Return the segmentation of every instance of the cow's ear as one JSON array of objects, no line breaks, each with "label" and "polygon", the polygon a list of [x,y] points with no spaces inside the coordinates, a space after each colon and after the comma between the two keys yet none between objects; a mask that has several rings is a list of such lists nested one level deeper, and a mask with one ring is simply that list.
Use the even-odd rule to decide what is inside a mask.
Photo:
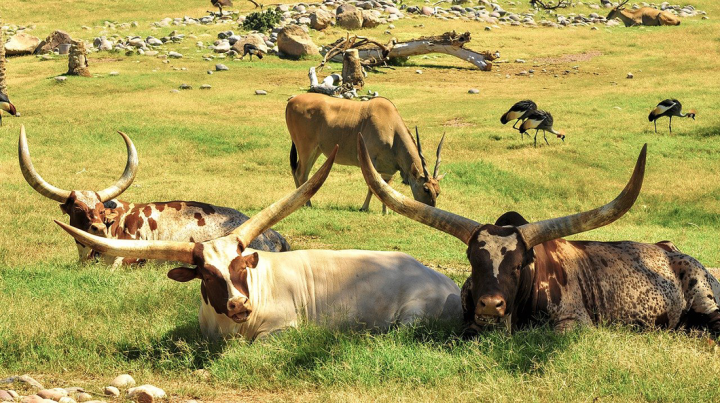
[{"label": "cow's ear", "polygon": [[243,256],[246,266],[247,267],[253,268],[257,267],[258,262],[259,260],[259,256],[257,252],[255,252],[251,254],[246,256]]},{"label": "cow's ear", "polygon": [[64,203],[60,204],[60,208],[62,212],[69,215],[70,214],[70,210],[76,199],[74,191],[73,191]]},{"label": "cow's ear", "polygon": [[179,267],[170,270],[167,275],[170,279],[180,282],[185,282],[190,281],[197,278],[200,278],[199,272],[197,269],[184,267]]}]

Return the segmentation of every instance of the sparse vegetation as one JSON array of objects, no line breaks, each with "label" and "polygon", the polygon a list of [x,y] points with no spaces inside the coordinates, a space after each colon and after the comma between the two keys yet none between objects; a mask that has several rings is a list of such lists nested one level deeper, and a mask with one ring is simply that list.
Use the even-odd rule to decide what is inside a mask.
[{"label": "sparse vegetation", "polygon": [[253,31],[266,32],[272,29],[281,19],[281,14],[272,9],[267,9],[267,10],[248,14],[243,24],[243,28],[248,31]]},{"label": "sparse vegetation", "polygon": [[[48,386],[71,383],[97,391],[120,372],[131,372],[137,381],[161,385],[175,400],[230,401],[594,401],[716,401],[720,399],[720,365],[714,344],[704,337],[680,332],[607,327],[556,334],[544,327],[522,331],[510,337],[495,332],[468,342],[457,337],[457,330],[429,325],[378,334],[342,334],[311,328],[290,331],[257,343],[235,340],[214,344],[202,339],[197,321],[198,284],[168,281],[166,264],[110,271],[98,265],[78,266],[75,244],[51,219],[66,220],[56,204],[36,194],[24,181],[16,163],[19,126],[25,124],[35,166],[48,182],[70,189],[103,188],[116,179],[125,163],[125,149],[116,129],[130,134],[138,149],[141,167],[135,183],[121,198],[135,202],[186,199],[225,205],[253,214],[295,188],[288,163],[290,140],[284,121],[285,101],[307,85],[307,70],[319,61],[291,61],[268,56],[260,62],[226,62],[231,70],[207,76],[212,66],[190,40],[168,46],[186,56],[166,64],[154,57],[92,54],[89,61],[97,78],[70,78],[61,86],[50,78],[67,71],[67,60],[60,57],[41,63],[34,56],[10,59],[7,65],[9,90],[22,118],[4,117],[0,141],[0,378],[28,372]],[[501,63],[497,72],[481,72],[450,56],[411,57],[406,66],[369,75],[366,88],[393,100],[409,127],[419,126],[425,144],[437,144],[446,131],[439,207],[488,223],[510,209],[536,220],[596,207],[614,197],[627,179],[642,144],[649,143],[646,179],[636,206],[618,222],[586,234],[582,238],[652,242],[668,239],[707,266],[720,266],[720,177],[720,114],[715,113],[720,93],[720,65],[717,56],[720,4],[710,0],[696,0],[693,5],[709,12],[710,20],[688,19],[680,27],[535,29],[506,26],[486,32],[482,23],[461,20],[413,19],[395,21],[394,36],[401,40],[448,31],[471,31],[479,49],[500,49],[505,60],[525,59],[527,64]],[[356,211],[367,190],[358,168],[336,166],[310,208],[301,208],[276,226],[296,248],[400,250],[462,282],[469,273],[462,243],[394,213],[383,217],[376,199],[367,214]],[[41,37],[58,28],[85,40],[99,34],[104,20],[139,21],[139,26],[118,34],[166,35],[175,30],[209,41],[228,26],[175,26],[154,30],[149,25],[167,16],[201,15],[209,8],[205,1],[174,4],[141,1],[64,3],[67,18],[56,19],[56,3],[0,1],[0,12],[5,23],[38,25],[32,33]],[[566,141],[536,148],[498,120],[514,102],[529,97],[553,112],[557,126],[567,131]],[[674,121],[673,133],[655,133],[646,116],[659,100],[674,96],[698,110],[697,120]],[[317,44],[329,43],[346,33],[331,27],[325,32],[310,32]],[[169,91],[183,83],[212,84],[212,90]],[[383,38],[387,25],[362,31],[362,35]],[[409,189],[396,176],[393,186],[409,196]],[[527,1],[514,7],[501,0],[502,7],[524,12]],[[200,367],[210,372],[208,381],[192,372]],[[268,96],[254,96],[254,89],[267,89]],[[480,88],[480,95],[466,94],[470,87]],[[534,76],[514,75],[533,68]],[[574,12],[593,12],[583,5]]]}]

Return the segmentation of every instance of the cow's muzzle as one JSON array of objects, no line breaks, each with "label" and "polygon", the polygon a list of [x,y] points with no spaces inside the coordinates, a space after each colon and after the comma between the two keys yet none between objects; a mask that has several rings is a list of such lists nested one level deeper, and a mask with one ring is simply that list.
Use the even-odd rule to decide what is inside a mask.
[{"label": "cow's muzzle", "polygon": [[248,298],[244,297],[239,297],[229,300],[227,305],[228,311],[227,316],[231,318],[234,322],[238,323],[242,323],[248,320],[252,310],[249,306],[249,302]]}]

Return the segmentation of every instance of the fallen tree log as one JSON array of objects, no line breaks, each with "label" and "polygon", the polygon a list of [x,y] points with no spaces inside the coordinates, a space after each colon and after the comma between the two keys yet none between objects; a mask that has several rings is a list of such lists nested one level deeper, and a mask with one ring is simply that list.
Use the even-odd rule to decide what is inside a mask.
[{"label": "fallen tree log", "polygon": [[396,58],[401,58],[432,53],[441,53],[451,55],[464,60],[485,71],[491,70],[493,60],[499,58],[499,51],[493,52],[488,51],[478,52],[463,47],[470,41],[470,33],[457,34],[454,30],[437,36],[424,37],[402,42],[392,41],[387,45],[383,45],[365,38],[354,37],[342,38],[325,48],[329,50],[320,66],[322,67],[326,60],[341,62],[343,52],[349,49],[358,49],[362,65],[375,67],[386,64],[389,59]]}]

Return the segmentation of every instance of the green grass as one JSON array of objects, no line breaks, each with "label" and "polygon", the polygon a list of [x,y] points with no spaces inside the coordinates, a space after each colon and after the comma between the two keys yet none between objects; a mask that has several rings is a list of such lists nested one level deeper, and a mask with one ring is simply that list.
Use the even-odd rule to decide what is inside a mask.
[{"label": "green grass", "polygon": [[[545,328],[523,330],[510,337],[495,332],[470,342],[456,337],[457,329],[433,325],[393,330],[388,334],[344,334],[308,327],[252,344],[239,340],[211,344],[202,339],[197,322],[198,286],[168,281],[164,265],[111,271],[99,266],[77,266],[75,245],[51,220],[64,219],[56,203],[41,197],[26,184],[17,166],[17,136],[24,123],[35,166],[48,182],[67,189],[97,189],[110,185],[121,172],[126,155],[116,129],[130,134],[141,156],[137,181],[121,198],[136,202],[183,199],[231,206],[252,215],[294,188],[288,165],[290,142],[283,118],[286,99],[307,89],[307,70],[319,60],[289,61],[271,57],[253,63],[225,61],[231,71],[206,75],[216,63],[201,60],[208,51],[195,49],[196,40],[211,42],[220,30],[237,29],[236,25],[151,28],[150,23],[168,16],[201,16],[210,2],[64,1],[50,3],[13,0],[0,3],[3,21],[19,25],[37,24],[33,34],[42,38],[57,28],[88,41],[99,35],[165,35],[174,29],[196,37],[167,47],[186,56],[166,64],[155,58],[104,53],[91,55],[90,68],[96,78],[70,78],[62,85],[51,78],[68,70],[64,58],[41,62],[34,57],[12,58],[8,64],[10,96],[23,117],[5,118],[0,133],[0,343],[0,377],[27,372],[53,387],[73,382],[97,391],[119,372],[131,372],[139,381],[161,385],[177,400],[195,397],[205,401],[369,400],[374,401],[718,401],[720,365],[712,345],[695,334],[602,327],[558,335]],[[526,64],[498,63],[492,72],[480,72],[449,56],[412,57],[405,66],[370,74],[365,87],[393,100],[409,127],[418,125],[428,156],[446,131],[440,207],[487,223],[514,209],[533,221],[593,208],[614,198],[627,181],[642,144],[649,143],[646,179],[635,207],[618,222],[573,239],[656,241],[667,239],[708,266],[720,266],[717,232],[720,228],[720,115],[715,114],[720,96],[718,51],[720,6],[711,0],[698,0],[692,4],[709,12],[710,20],[684,19],[680,27],[532,29],[506,26],[486,32],[482,23],[415,18],[398,21],[392,35],[402,40],[451,30],[472,31],[471,49],[499,49],[504,60],[526,59]],[[375,199],[368,214],[358,212],[367,190],[358,168],[336,166],[310,209],[300,209],[275,226],[297,248],[400,250],[462,282],[470,273],[461,242],[398,215],[381,216]],[[515,101],[529,97],[553,113],[558,128],[567,130],[566,142],[535,148],[509,127],[498,124],[499,117]],[[698,111],[697,121],[676,119],[673,134],[667,133],[667,120],[660,121],[658,135],[645,117],[656,103],[672,96]],[[310,33],[317,44],[326,44],[345,34],[341,29]],[[552,61],[547,59],[593,51],[601,54],[584,61]],[[102,27],[104,21],[139,22],[139,28],[111,30]],[[384,25],[361,34],[388,41]],[[192,84],[195,90],[169,93],[183,83]],[[392,186],[409,196],[410,190],[396,179]],[[535,77],[515,76],[518,71],[536,69]],[[507,10],[524,11],[527,7],[502,3]],[[68,12],[68,18],[55,18],[59,6]],[[268,96],[254,96],[254,89],[267,89]],[[206,368],[209,380],[192,373]],[[574,11],[587,14],[594,11],[583,5]],[[467,94],[468,88],[480,88],[480,95]],[[210,91],[197,90],[204,83],[213,85]]]}]

